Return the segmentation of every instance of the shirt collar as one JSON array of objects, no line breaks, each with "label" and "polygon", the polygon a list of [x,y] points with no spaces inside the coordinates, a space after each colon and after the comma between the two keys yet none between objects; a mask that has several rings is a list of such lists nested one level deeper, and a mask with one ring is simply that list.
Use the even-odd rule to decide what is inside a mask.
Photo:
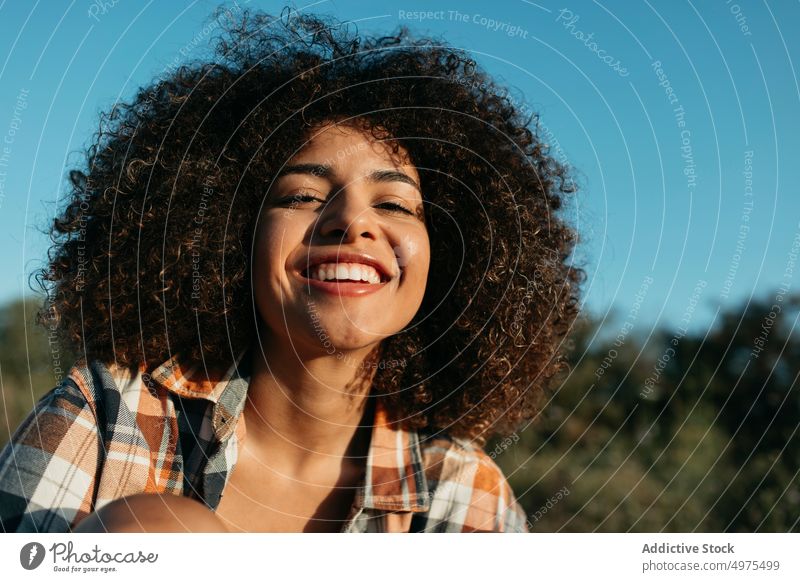
[{"label": "shirt collar", "polygon": [[[378,398],[375,403],[374,423],[366,465],[364,485],[357,491],[356,504],[361,507],[392,511],[422,512],[430,510],[430,495],[424,472],[423,458],[417,432],[404,430],[389,421],[389,415],[382,399]],[[183,365],[179,356],[174,356],[156,368],[150,376],[165,389],[183,398],[202,398],[214,402],[213,427],[218,441],[226,441],[234,432],[240,441],[245,435],[244,422],[232,422],[239,418],[244,408],[249,380],[245,351],[241,352],[229,369],[223,372],[208,369],[200,364]]]}]

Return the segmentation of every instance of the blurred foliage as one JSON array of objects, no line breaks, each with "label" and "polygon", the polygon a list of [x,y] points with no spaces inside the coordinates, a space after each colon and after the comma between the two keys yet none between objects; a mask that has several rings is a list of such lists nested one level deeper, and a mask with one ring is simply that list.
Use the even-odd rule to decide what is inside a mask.
[{"label": "blurred foliage", "polygon": [[[771,326],[775,293],[720,313],[708,333],[683,335],[678,328],[623,332],[624,318],[618,316],[607,322],[583,320],[571,336],[570,370],[551,393],[540,417],[519,433],[519,440],[495,456],[529,517],[529,528],[535,532],[697,531],[701,532],[800,531],[800,335],[797,324],[800,296],[785,296]],[[767,336],[762,352],[754,352],[757,338]],[[485,448],[497,451],[495,438]],[[556,495],[564,487],[569,495]]]},{"label": "blurred foliage", "polygon": [[62,377],[66,374],[72,362],[71,356],[60,351],[58,345],[49,341],[48,328],[35,324],[35,316],[42,303],[35,298],[28,298],[5,304],[0,311],[0,446],[8,441],[16,428],[33,407],[40,397],[57,385]]},{"label": "blurred foliage", "polygon": [[[570,371],[551,393],[541,415],[514,438],[492,439],[486,446],[504,471],[529,517],[531,532],[641,531],[696,531],[701,532],[800,531],[800,335],[797,329],[799,296],[785,298],[757,358],[752,351],[773,305],[773,295],[721,313],[708,333],[681,336],[676,329],[632,330],[623,337],[618,335],[626,320],[619,315],[602,322],[585,319],[573,330]],[[1,446],[41,396],[56,385],[73,361],[48,340],[47,329],[34,325],[35,300],[27,299],[0,308],[0,385],[2,389],[0,439]],[[659,359],[668,360],[656,375]]]}]

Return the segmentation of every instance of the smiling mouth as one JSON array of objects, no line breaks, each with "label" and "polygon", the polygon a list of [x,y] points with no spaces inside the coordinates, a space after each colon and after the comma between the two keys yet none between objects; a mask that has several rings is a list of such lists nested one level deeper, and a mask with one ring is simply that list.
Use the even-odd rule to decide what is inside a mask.
[{"label": "smiling mouth", "polygon": [[381,286],[391,280],[390,276],[370,265],[355,263],[321,263],[302,270],[300,274],[305,280],[321,283],[353,285]]},{"label": "smiling mouth", "polygon": [[319,274],[309,277],[308,269],[295,272],[306,288],[310,291],[313,289],[322,293],[333,296],[354,298],[371,295],[385,288],[389,282],[390,278],[381,277],[379,281],[375,282],[371,282],[359,279],[357,280],[348,278],[324,280],[319,279]]}]

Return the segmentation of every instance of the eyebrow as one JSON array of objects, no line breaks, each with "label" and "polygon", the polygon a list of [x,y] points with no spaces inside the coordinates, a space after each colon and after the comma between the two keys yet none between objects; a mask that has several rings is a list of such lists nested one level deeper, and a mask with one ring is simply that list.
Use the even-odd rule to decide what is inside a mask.
[{"label": "eyebrow", "polygon": [[[294,174],[308,174],[318,177],[329,179],[334,176],[334,171],[332,167],[325,164],[304,163],[294,165],[286,166],[279,172],[278,177]],[[421,195],[421,187],[413,178],[402,172],[395,170],[376,170],[367,175],[367,180],[374,182],[392,182],[396,181],[408,184],[415,188]]]}]

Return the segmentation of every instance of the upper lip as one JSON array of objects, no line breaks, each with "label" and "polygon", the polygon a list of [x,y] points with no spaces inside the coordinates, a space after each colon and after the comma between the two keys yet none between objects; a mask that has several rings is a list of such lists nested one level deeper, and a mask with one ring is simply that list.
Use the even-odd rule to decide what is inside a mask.
[{"label": "upper lip", "polygon": [[394,276],[386,265],[381,261],[373,256],[363,252],[338,250],[322,251],[314,252],[307,255],[300,261],[298,268],[302,274],[312,267],[324,263],[358,263],[371,266],[377,270],[383,281],[389,280]]}]

